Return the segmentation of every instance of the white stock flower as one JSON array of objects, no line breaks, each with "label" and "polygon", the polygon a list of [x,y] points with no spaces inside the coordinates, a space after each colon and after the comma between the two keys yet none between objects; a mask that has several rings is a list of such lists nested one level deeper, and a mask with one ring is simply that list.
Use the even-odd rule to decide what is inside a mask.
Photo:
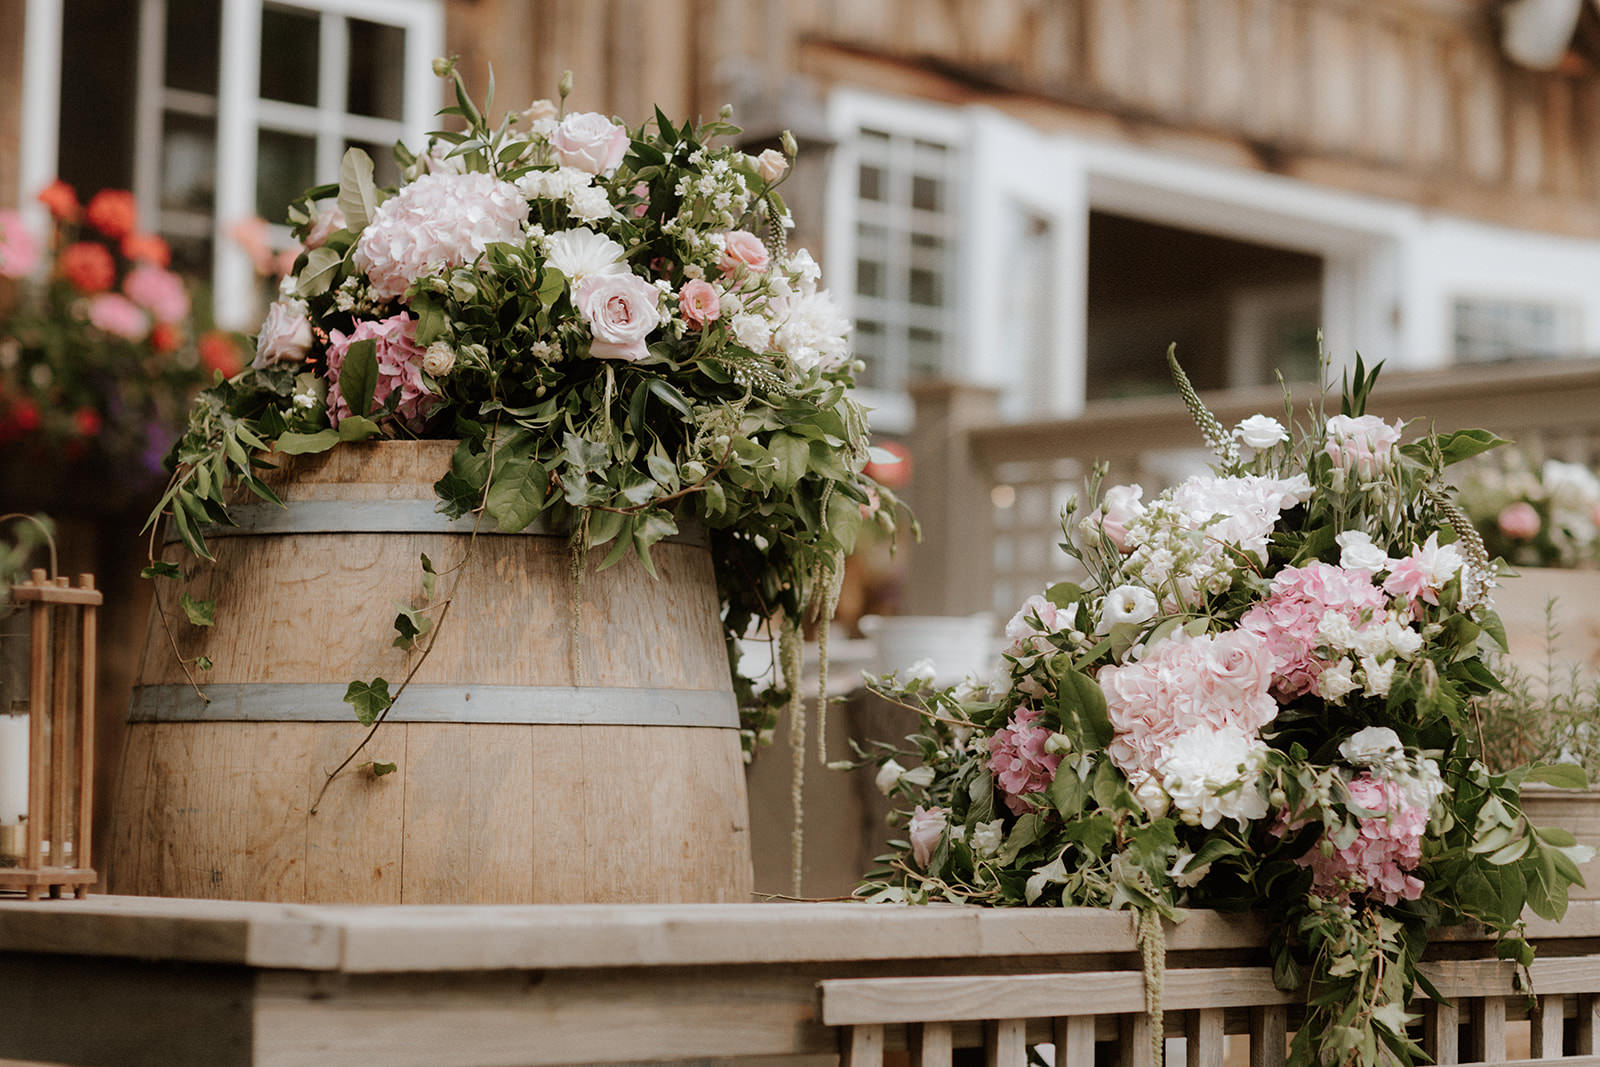
[{"label": "white stock flower", "polygon": [[848,335],[851,325],[825,289],[793,298],[790,302],[788,316],[774,334],[775,346],[787,355],[801,371],[815,369],[830,370],[842,365],[849,358]]},{"label": "white stock flower", "polygon": [[876,787],[883,795],[888,796],[905,772],[905,768],[892,758],[881,765],[874,781]]},{"label": "white stock flower", "polygon": [[1265,450],[1288,440],[1288,434],[1284,427],[1274,418],[1260,414],[1256,414],[1241,421],[1235,429],[1234,434],[1248,446],[1257,451]]},{"label": "white stock flower", "polygon": [[1336,538],[1336,542],[1341,549],[1340,566],[1348,570],[1365,570],[1375,572],[1389,569],[1392,562],[1385,551],[1374,544],[1368,534],[1361,531],[1350,530],[1340,533]]},{"label": "white stock flower", "polygon": [[612,207],[603,187],[589,186],[575,191],[568,197],[569,209],[572,216],[587,221],[598,221],[611,215]]},{"label": "white stock flower", "polygon": [[574,289],[581,280],[592,276],[628,273],[623,246],[612,239],[587,228],[576,228],[555,233],[548,238],[547,261],[566,276]]},{"label": "white stock flower", "polygon": [[927,685],[934,684],[937,674],[936,666],[932,659],[924,657],[915,661],[902,671],[903,678],[906,682],[920,681]]},{"label": "white stock flower", "polygon": [[1155,617],[1158,611],[1157,599],[1152,591],[1141,586],[1124,585],[1111,590],[1103,600],[1097,633],[1105,634],[1118,624],[1141,624]]},{"label": "white stock flower", "polygon": [[1164,788],[1184,823],[1212,829],[1224,818],[1234,818],[1242,827],[1252,820],[1265,817],[1268,803],[1256,784],[1266,764],[1268,749],[1264,742],[1235,727],[1216,728],[1202,724],[1179,735],[1170,742],[1157,769]]},{"label": "white stock flower", "polygon": [[1390,689],[1397,661],[1391,659],[1381,663],[1370,657],[1362,657],[1361,666],[1365,679],[1364,690],[1368,695],[1379,696],[1386,696]]},{"label": "white stock flower", "polygon": [[1003,840],[1003,819],[997,819],[990,821],[977,823],[972,829],[971,844],[975,852],[982,856],[990,856],[998,852]]}]

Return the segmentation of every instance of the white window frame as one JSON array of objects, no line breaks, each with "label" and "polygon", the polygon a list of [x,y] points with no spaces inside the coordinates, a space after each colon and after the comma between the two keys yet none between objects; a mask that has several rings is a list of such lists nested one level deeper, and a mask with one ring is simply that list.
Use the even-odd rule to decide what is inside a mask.
[{"label": "white window frame", "polygon": [[35,232],[45,233],[48,226],[48,213],[34,197],[57,175],[59,163],[58,135],[63,15],[64,0],[27,0],[24,22],[24,44],[20,134],[16,167],[19,210]]},{"label": "white window frame", "polygon": [[[144,226],[158,229],[162,118],[166,110],[217,116],[217,167],[214,212],[208,223],[213,252],[214,309],[217,323],[230,329],[253,328],[255,273],[248,253],[227,237],[232,225],[255,215],[258,132],[264,128],[316,136],[316,173],[327,180],[336,180],[345,138],[383,143],[401,139],[419,147],[442,97],[430,63],[444,48],[443,0],[221,0],[219,83],[216,98],[164,87],[166,0],[142,0],[139,57],[135,186],[145,213]],[[348,47],[345,19],[354,18],[395,26],[405,31],[402,119],[398,121],[346,114],[340,106],[307,107],[259,97],[262,11],[269,4],[319,16],[319,82],[324,98],[343,92],[347,77]],[[182,226],[178,218],[164,220]]]}]

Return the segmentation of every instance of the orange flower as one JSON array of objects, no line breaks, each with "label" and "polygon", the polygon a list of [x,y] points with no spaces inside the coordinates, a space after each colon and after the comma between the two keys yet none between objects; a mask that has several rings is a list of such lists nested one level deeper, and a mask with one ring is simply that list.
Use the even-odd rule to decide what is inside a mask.
[{"label": "orange flower", "polygon": [[159,354],[167,354],[177,350],[182,340],[182,335],[176,326],[170,323],[162,322],[157,322],[152,328],[148,337],[149,342],[153,350]]},{"label": "orange flower", "polygon": [[218,330],[212,330],[205,333],[199,341],[199,358],[202,365],[212,371],[221,371],[224,377],[231,377],[242,369],[242,359],[231,337],[225,332]]},{"label": "orange flower", "polygon": [[148,263],[165,269],[170,265],[171,255],[170,248],[166,241],[160,237],[152,234],[133,232],[122,238],[122,254],[129,260]]},{"label": "orange flower", "polygon": [[88,221],[108,237],[114,240],[120,239],[132,233],[137,225],[137,208],[135,200],[130,192],[123,190],[101,190],[90,200],[87,210]]},{"label": "orange flower", "polygon": [[60,273],[82,292],[89,293],[101,292],[110,289],[115,280],[115,264],[110,252],[104,246],[91,242],[75,242],[61,251],[58,262]]},{"label": "orange flower", "polygon": [[98,436],[103,427],[103,418],[100,413],[89,407],[81,407],[73,414],[73,422],[76,432],[81,436],[87,438]]},{"label": "orange flower", "polygon": [[38,201],[46,206],[53,218],[59,221],[68,222],[76,221],[81,209],[75,192],[72,187],[60,179],[56,179],[36,196]]}]

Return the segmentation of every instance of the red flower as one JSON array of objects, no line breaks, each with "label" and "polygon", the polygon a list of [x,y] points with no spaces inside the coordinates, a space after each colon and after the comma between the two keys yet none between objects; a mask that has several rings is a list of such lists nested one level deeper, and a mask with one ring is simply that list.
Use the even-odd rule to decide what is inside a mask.
[{"label": "red flower", "polygon": [[78,408],[73,417],[73,423],[76,431],[81,437],[90,438],[98,436],[102,429],[104,420],[100,413],[89,407]]},{"label": "red flower", "polygon": [[171,323],[157,322],[152,328],[148,336],[149,343],[154,351],[160,354],[166,354],[177,350],[181,343],[182,337],[177,327]]},{"label": "red flower", "polygon": [[76,221],[81,209],[75,192],[72,187],[60,179],[56,179],[36,196],[38,201],[46,206],[53,218],[59,221],[68,222]]},{"label": "red flower", "polygon": [[15,402],[11,410],[10,424],[21,434],[30,433],[38,429],[41,420],[38,406],[30,399],[24,398]]},{"label": "red flower", "polygon": [[243,364],[237,348],[228,334],[218,330],[212,330],[204,334],[199,341],[199,358],[202,365],[212,371],[221,371],[224,377],[231,377],[242,369]]},{"label": "red flower", "polygon": [[124,190],[101,190],[90,200],[87,210],[87,220],[109,238],[118,240],[132,233],[137,225],[137,205],[132,193]]},{"label": "red flower", "polygon": [[164,239],[155,235],[135,232],[129,234],[122,239],[122,253],[129,260],[148,263],[166,269],[170,264],[171,256],[170,247]]},{"label": "red flower", "polygon": [[101,292],[110,289],[115,280],[115,265],[112,255],[104,246],[90,242],[76,242],[66,247],[60,254],[58,263],[61,274],[82,292],[89,293]]}]

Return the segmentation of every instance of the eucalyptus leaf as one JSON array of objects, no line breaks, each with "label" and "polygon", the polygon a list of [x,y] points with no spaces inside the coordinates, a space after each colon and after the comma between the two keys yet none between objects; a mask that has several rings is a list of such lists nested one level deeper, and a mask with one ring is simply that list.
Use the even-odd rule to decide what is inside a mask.
[{"label": "eucalyptus leaf", "polygon": [[375,164],[361,148],[351,147],[345,153],[341,162],[337,205],[345,217],[347,228],[358,234],[370,223],[377,206],[377,190],[373,177]]}]

